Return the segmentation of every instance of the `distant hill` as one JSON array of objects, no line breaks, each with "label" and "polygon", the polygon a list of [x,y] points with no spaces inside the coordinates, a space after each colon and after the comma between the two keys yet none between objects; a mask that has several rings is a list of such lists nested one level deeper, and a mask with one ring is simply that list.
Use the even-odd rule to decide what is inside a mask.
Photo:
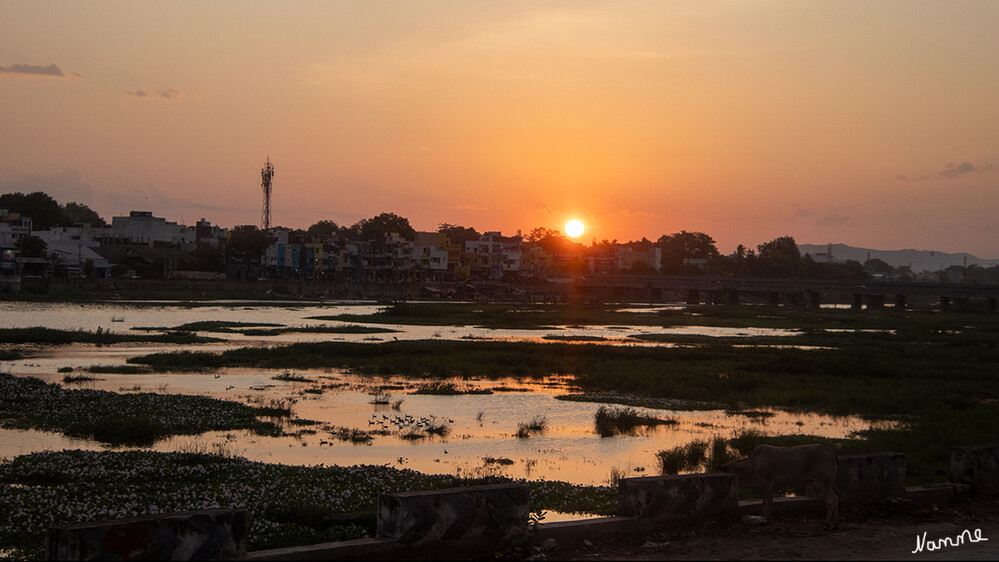
[{"label": "distant hill", "polygon": [[948,253],[935,251],[906,249],[902,250],[882,250],[854,247],[843,244],[825,244],[821,245],[805,244],[799,244],[799,249],[802,255],[809,254],[817,261],[823,261],[828,259],[826,255],[831,247],[832,261],[839,262],[853,260],[863,263],[869,259],[879,259],[894,267],[909,266],[914,273],[920,273],[926,271],[935,272],[953,265],[969,265],[977,264],[982,267],[987,267],[999,265],[999,259],[982,259],[967,253]]}]

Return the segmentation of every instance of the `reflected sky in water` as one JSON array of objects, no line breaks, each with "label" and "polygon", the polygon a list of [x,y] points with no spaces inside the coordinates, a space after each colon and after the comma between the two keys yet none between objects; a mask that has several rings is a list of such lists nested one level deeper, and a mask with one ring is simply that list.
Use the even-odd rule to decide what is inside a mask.
[{"label": "reflected sky in water", "polygon": [[[294,400],[294,416],[319,421],[316,432],[277,438],[257,436],[243,432],[219,432],[171,438],[154,445],[155,450],[211,450],[218,447],[254,460],[292,464],[381,464],[427,472],[470,476],[494,474],[535,479],[563,480],[583,484],[607,484],[613,469],[629,475],[657,474],[656,451],[715,436],[731,437],[737,431],[750,428],[778,434],[805,433],[839,438],[870,426],[865,420],[773,411],[772,416],[761,419],[715,411],[638,410],[647,415],[676,418],[679,423],[612,437],[600,437],[593,426],[598,403],[558,400],[556,396],[578,392],[569,377],[540,380],[453,380],[459,387],[508,390],[485,394],[445,396],[411,394],[422,381],[353,375],[331,370],[296,371],[310,382],[274,381],[280,372],[261,369],[227,369],[207,374],[97,375],[101,380],[66,385],[122,392],[153,392],[203,395],[254,404]],[[164,304],[157,307],[105,304],[0,303],[3,327],[43,326],[65,330],[106,328],[120,333],[148,326],[170,327],[197,321],[271,322],[286,326],[337,325],[341,322],[310,320],[309,316],[375,312],[375,305],[338,305],[274,307],[248,303],[191,307]],[[612,344],[654,345],[627,339],[631,334],[662,333],[736,337],[791,335],[797,331],[748,328],[625,326],[577,326],[540,330],[506,330],[445,326],[385,326],[401,331],[393,334],[286,334],[270,337],[205,333],[228,341],[184,347],[215,351],[244,346],[330,340],[375,342],[396,339],[469,338],[538,341],[548,335],[610,338]],[[134,355],[182,349],[180,345],[158,344],[120,344],[103,347],[79,344],[38,348],[29,359],[1,362],[0,369],[62,383],[58,368],[121,364]],[[103,448],[100,444],[37,431],[0,430],[0,457],[60,448]],[[449,434],[407,441],[400,436],[422,419],[448,424]],[[365,445],[339,441],[330,435],[332,426],[382,432]],[[543,416],[548,429],[527,438],[515,437],[518,425]],[[372,393],[389,384],[390,402],[401,400],[400,408],[372,404]],[[510,459],[512,464],[489,463],[486,459]]]}]

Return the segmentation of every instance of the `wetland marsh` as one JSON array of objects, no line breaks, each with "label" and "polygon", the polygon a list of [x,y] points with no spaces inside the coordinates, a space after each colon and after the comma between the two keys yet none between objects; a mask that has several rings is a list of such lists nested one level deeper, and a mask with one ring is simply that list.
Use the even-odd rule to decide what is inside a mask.
[{"label": "wetland marsh", "polygon": [[[0,302],[3,383],[20,397],[0,402],[0,456],[8,473],[20,458],[59,459],[61,449],[88,449],[97,453],[165,455],[204,454],[230,462],[279,463],[304,470],[355,466],[381,474],[417,472],[427,487],[482,478],[516,478],[555,486],[560,492],[534,504],[556,518],[572,512],[610,514],[614,508],[586,498],[603,498],[615,477],[658,473],[659,453],[698,442],[728,443],[732,454],[740,453],[748,440],[779,442],[822,439],[844,453],[889,450],[907,453],[910,484],[943,482],[950,446],[992,441],[999,432],[998,322],[994,315],[962,315],[923,311],[794,310],[783,307],[513,305],[457,303],[409,303],[385,306],[357,303],[271,306],[265,303],[152,303],[70,304]],[[623,431],[603,431],[597,424],[606,405],[628,406],[633,419],[661,419]],[[163,409],[145,432],[141,414],[123,418],[126,404],[161,399],[178,407]],[[327,526],[275,539],[266,533],[254,535],[258,544],[306,542],[338,532]],[[126,440],[101,428],[130,426],[149,440]],[[11,545],[21,520],[0,531],[0,548]],[[24,399],[46,404],[47,416],[35,415]],[[193,405],[226,414],[196,417]],[[16,479],[0,481],[6,489],[27,489]],[[104,404],[97,412],[80,405],[97,400]],[[301,525],[291,519],[270,521],[276,525]],[[540,430],[518,431],[540,421]],[[79,520],[75,512],[58,520]],[[30,342],[27,333],[44,334]]]}]

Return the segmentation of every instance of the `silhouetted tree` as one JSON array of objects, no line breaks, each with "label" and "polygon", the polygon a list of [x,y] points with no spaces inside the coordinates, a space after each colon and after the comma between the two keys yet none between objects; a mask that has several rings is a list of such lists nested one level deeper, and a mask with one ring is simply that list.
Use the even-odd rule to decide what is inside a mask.
[{"label": "silhouetted tree", "polygon": [[340,226],[332,220],[321,220],[308,227],[305,233],[310,236],[327,236],[339,234],[342,230]]},{"label": "silhouetted tree", "polygon": [[47,245],[42,239],[36,236],[27,236],[20,239],[16,242],[16,246],[20,250],[22,257],[33,258],[42,258],[46,257]]},{"label": "silhouetted tree", "polygon": [[227,246],[229,252],[232,257],[238,258],[244,260],[258,260],[265,250],[270,244],[270,240],[267,233],[252,225],[241,225],[230,230]]},{"label": "silhouetted tree", "polygon": [[527,235],[526,240],[529,242],[540,242],[546,239],[561,236],[561,232],[557,230],[543,227],[536,227]]},{"label": "silhouetted tree", "polygon": [[109,225],[96,212],[85,205],[73,202],[69,202],[62,206],[63,220],[63,224],[70,225],[84,224],[94,227],[105,227]]},{"label": "silhouetted tree", "polygon": [[36,230],[47,230],[54,226],[67,225],[63,212],[58,203],[51,196],[39,191],[25,195],[19,192],[0,195],[0,207],[32,219],[32,228]]},{"label": "silhouetted tree", "polygon": [[363,219],[350,227],[351,234],[367,240],[383,240],[387,234],[395,233],[407,240],[411,241],[415,239],[415,230],[410,225],[408,219],[397,215],[393,213],[382,213],[369,219]]},{"label": "silhouetted tree", "polygon": [[583,246],[581,244],[574,242],[557,230],[539,227],[532,230],[528,237],[528,241],[535,243],[539,246],[547,253],[552,255],[557,254],[567,254],[581,251]]},{"label": "silhouetted tree", "polygon": [[794,238],[790,236],[781,236],[758,246],[755,274],[777,277],[795,277],[800,276],[802,268],[802,258]]},{"label": "silhouetted tree", "polygon": [[192,251],[186,257],[182,263],[181,269],[196,271],[212,271],[216,272],[223,271],[224,267],[224,255],[222,250],[209,244],[201,243]]},{"label": "silhouetted tree", "polygon": [[682,271],[683,259],[710,259],[719,255],[715,242],[709,235],[701,232],[693,232],[682,231],[660,237],[657,243],[662,249],[663,270],[669,272],[677,272]]},{"label": "silhouetted tree", "polygon": [[448,223],[443,223],[438,225],[438,232],[446,235],[450,243],[460,245],[463,249],[466,242],[470,240],[478,240],[481,235],[473,228],[468,228]]}]

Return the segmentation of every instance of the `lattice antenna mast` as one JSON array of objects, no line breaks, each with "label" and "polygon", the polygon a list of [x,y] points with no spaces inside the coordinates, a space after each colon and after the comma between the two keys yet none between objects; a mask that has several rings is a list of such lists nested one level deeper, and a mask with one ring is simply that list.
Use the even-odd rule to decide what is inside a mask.
[{"label": "lattice antenna mast", "polygon": [[261,224],[262,229],[266,230],[270,228],[270,199],[272,187],[272,179],[275,173],[268,156],[265,167],[261,170],[263,197],[263,206]]}]

